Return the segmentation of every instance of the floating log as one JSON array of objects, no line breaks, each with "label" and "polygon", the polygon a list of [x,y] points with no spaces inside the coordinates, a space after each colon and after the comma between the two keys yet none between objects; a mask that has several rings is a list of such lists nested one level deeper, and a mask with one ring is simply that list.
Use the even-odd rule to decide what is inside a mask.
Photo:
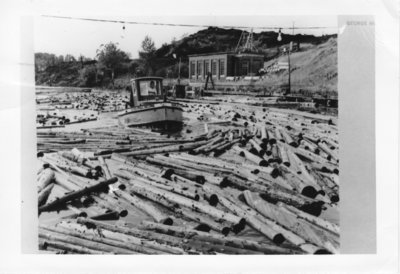
[{"label": "floating log", "polygon": [[123,155],[128,156],[148,155],[153,154],[154,154],[174,152],[181,151],[186,151],[194,149],[203,145],[207,143],[209,141],[205,140],[207,141],[200,141],[193,143],[188,143],[179,145],[175,145],[165,146],[157,148],[151,149],[145,149],[137,151],[127,152],[120,153]]},{"label": "floating log", "polygon": [[153,218],[156,222],[161,223],[168,225],[172,225],[173,223],[173,217],[166,214],[149,202],[136,196],[132,195],[120,190],[119,190],[115,192],[115,194],[121,197],[122,197],[133,205],[146,213]]},{"label": "floating log", "polygon": [[103,157],[99,156],[98,159],[99,162],[104,174],[106,179],[111,179],[112,177],[111,173]]},{"label": "floating log", "polygon": [[64,242],[68,244],[76,245],[84,247],[91,249],[110,253],[119,254],[134,254],[135,252],[125,249],[105,244],[84,239],[69,235],[47,231],[42,228],[39,231],[39,237],[44,239]]},{"label": "floating log", "polygon": [[294,207],[287,205],[283,203],[278,203],[278,205],[284,207],[289,210],[295,214],[300,218],[304,219],[318,226],[336,234],[336,235],[340,235],[340,228],[336,225],[330,222],[318,217],[316,217],[312,215],[302,211]]},{"label": "floating log", "polygon": [[290,151],[287,152],[294,161],[290,164],[293,164],[297,166],[301,173],[301,175],[308,183],[314,187],[316,191],[320,191],[321,189],[314,179],[315,178],[311,176],[303,162],[301,161],[297,155]]},{"label": "floating log", "polygon": [[179,194],[191,199],[198,201],[200,197],[195,191],[191,191],[184,187],[185,186],[177,185],[169,185],[164,183],[160,183],[161,178],[157,179],[151,178],[155,181],[150,181],[136,175],[136,176],[132,174],[124,174],[120,172],[119,172],[114,173],[118,176],[121,176],[131,180],[138,180],[143,182],[147,184],[161,189]]},{"label": "floating log", "polygon": [[277,144],[273,144],[272,146],[271,144],[271,157],[269,161],[267,162],[271,163],[275,162],[280,164],[281,162],[282,164],[281,154],[279,148]]},{"label": "floating log", "polygon": [[339,158],[336,152],[337,151],[335,151],[331,149],[324,143],[323,142],[319,142],[318,145],[319,148],[327,154],[333,159],[338,162],[339,160]]},{"label": "floating log", "polygon": [[85,225],[80,224],[71,222],[65,223],[67,222],[62,222],[57,225],[63,227],[64,227],[70,230],[74,230],[80,233],[93,233],[98,234],[100,233],[106,238],[117,241],[126,243],[127,244],[131,244],[148,249],[152,250],[152,253],[154,253],[154,250],[161,251],[157,253],[178,254],[185,254],[184,250],[178,247],[170,246],[172,245],[161,244],[153,240],[144,239],[133,236],[111,231],[106,229],[102,229],[101,227],[97,227],[97,229],[88,228],[87,226],[92,227],[93,225],[89,223],[85,223]]},{"label": "floating log", "polygon": [[191,151],[192,154],[196,154],[204,152],[214,145],[214,144],[218,144],[225,140],[224,139],[224,137],[217,135],[217,136],[211,139],[203,145],[191,150]]},{"label": "floating log", "polygon": [[61,250],[72,253],[83,254],[112,254],[114,253],[96,250],[84,247],[79,245],[71,244],[65,242],[53,240],[45,239],[40,239],[41,244],[44,249],[52,249]]},{"label": "floating log", "polygon": [[[307,241],[316,245],[325,247],[328,251],[332,245],[325,245],[325,243],[310,226],[300,220],[297,220],[296,215],[288,214],[281,210],[277,207],[264,201],[256,195],[248,191],[243,192],[246,202],[252,208],[256,210],[262,215],[267,218],[274,221],[281,226],[289,230],[280,229],[285,237],[294,244],[298,245],[302,241],[298,237],[294,237],[291,232],[292,230],[297,235],[303,238],[303,242]],[[329,251],[334,252],[334,250],[332,249]],[[302,248],[301,245],[297,247]],[[310,249],[310,246],[306,247]],[[311,252],[315,253],[316,251]]]},{"label": "floating log", "polygon": [[263,166],[268,166],[268,162],[261,158],[244,149],[237,147],[239,146],[234,146],[233,149],[237,152],[243,157],[244,157],[250,161],[253,162],[258,165]]},{"label": "floating log", "polygon": [[[182,208],[177,211],[178,212],[188,219],[196,222],[200,224],[200,225],[204,225],[208,227],[208,231],[207,232],[211,229],[224,235],[228,235],[231,230],[235,228],[234,224],[227,222],[218,222],[213,218],[205,214],[199,213],[186,208]],[[241,231],[235,231],[237,233]],[[200,230],[203,231],[205,230]]]},{"label": "floating log", "polygon": [[90,215],[89,217],[94,220],[118,220],[120,216],[120,212],[113,210],[111,210],[104,213],[97,214],[93,215]]},{"label": "floating log", "polygon": [[280,130],[277,126],[274,131],[276,140],[278,141],[285,142],[285,140],[282,135]]},{"label": "floating log", "polygon": [[[119,217],[126,217],[128,214],[128,210],[125,208],[120,207],[120,203],[116,200],[110,197],[108,194],[100,193],[98,198],[98,196],[91,195],[88,199],[93,199],[97,202],[96,203],[106,208],[107,210],[112,212],[106,212],[104,217],[106,217],[119,219]],[[109,213],[109,214],[107,217],[107,213]],[[113,212],[114,216],[111,214]],[[92,216],[91,218],[96,218]],[[103,217],[103,216],[100,215],[100,217]]]},{"label": "floating log", "polygon": [[82,196],[92,192],[97,191],[104,189],[104,187],[108,187],[108,185],[117,182],[118,179],[114,177],[108,180],[103,181],[89,187],[87,187],[77,191],[75,191],[55,200],[55,201],[39,207],[39,212],[42,212],[50,210],[57,206],[62,205],[72,200],[82,197]]},{"label": "floating log", "polygon": [[167,245],[171,245],[174,247],[182,247],[185,251],[190,253],[195,251],[193,249],[197,243],[188,244],[184,242],[182,238],[156,233],[154,232],[141,230],[133,227],[125,227],[107,224],[107,223],[96,221],[84,218],[78,218],[77,222],[81,224],[87,225],[93,228],[100,228],[119,233],[144,239],[155,241],[161,244]]},{"label": "floating log", "polygon": [[276,244],[281,244],[285,239],[283,235],[276,231],[268,225],[264,223],[258,215],[242,208],[237,205],[237,204],[230,201],[225,197],[220,197],[220,200],[223,205],[237,215],[245,219],[248,224],[253,228],[271,240]]},{"label": "floating log", "polygon": [[39,207],[45,204],[54,186],[54,184],[48,184],[40,193],[39,191],[38,198],[38,205]]},{"label": "floating log", "polygon": [[135,252],[133,253],[150,254],[166,254],[163,252],[159,252],[142,246],[115,240],[106,238],[101,236],[89,235],[85,233],[76,232],[62,227],[55,227],[43,225],[40,225],[40,228],[48,231],[55,232],[82,239],[90,241],[95,243],[99,243],[110,246],[114,249],[114,247],[119,248],[122,250],[127,250]]},{"label": "floating log", "polygon": [[260,128],[261,132],[261,138],[262,142],[266,143],[270,140],[269,135],[265,126],[263,126]]},{"label": "floating log", "polygon": [[173,202],[192,209],[197,210],[204,213],[219,219],[228,221],[232,223],[237,224],[245,225],[245,220],[230,213],[224,212],[209,205],[204,204],[196,201],[191,200],[182,196],[159,189],[156,188],[137,181],[133,182],[132,183],[136,186],[147,189],[150,192],[152,192]]},{"label": "floating log", "polygon": [[38,183],[37,181],[38,188],[38,192],[40,192],[54,180],[55,175],[54,171],[48,168],[46,169],[45,169],[39,174]]},{"label": "floating log", "polygon": [[207,233],[200,231],[184,227],[172,226],[167,226],[159,224],[146,221],[142,221],[141,225],[146,229],[151,230],[159,231],[163,233],[168,234],[174,233],[176,235],[180,237],[192,237],[201,239],[207,241],[234,247],[241,248],[249,249],[265,253],[266,254],[289,254],[293,251],[271,244],[260,244],[259,242],[230,236],[222,236],[215,234]]},{"label": "floating log", "polygon": [[288,144],[294,147],[297,147],[298,145],[298,143],[294,141],[292,137],[286,132],[287,131],[283,129],[279,131],[281,132],[283,138],[284,138],[286,144]]},{"label": "floating log", "polygon": [[282,146],[279,142],[278,144],[279,150],[282,162],[285,166],[290,167],[291,163],[290,162],[287,150],[285,146]]},{"label": "floating log", "polygon": [[251,144],[255,153],[253,154],[256,154],[260,156],[261,158],[265,153],[265,152],[257,142],[252,139],[249,140],[249,141]]}]

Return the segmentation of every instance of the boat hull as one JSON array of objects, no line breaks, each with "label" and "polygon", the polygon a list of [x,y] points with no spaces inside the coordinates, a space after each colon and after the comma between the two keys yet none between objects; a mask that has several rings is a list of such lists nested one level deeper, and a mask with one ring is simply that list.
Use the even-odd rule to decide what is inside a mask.
[{"label": "boat hull", "polygon": [[149,125],[178,124],[176,125],[182,124],[183,116],[183,109],[179,106],[175,104],[167,103],[162,103],[149,106],[143,106],[129,109],[119,113],[119,121],[123,124],[129,127]]}]

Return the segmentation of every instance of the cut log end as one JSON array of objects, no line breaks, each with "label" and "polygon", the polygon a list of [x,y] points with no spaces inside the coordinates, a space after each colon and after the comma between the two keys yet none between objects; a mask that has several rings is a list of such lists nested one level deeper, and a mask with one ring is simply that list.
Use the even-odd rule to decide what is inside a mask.
[{"label": "cut log end", "polygon": [[289,145],[296,148],[299,146],[297,142],[290,142]]},{"label": "cut log end", "polygon": [[280,233],[276,235],[275,235],[272,240],[275,244],[279,245],[283,243],[285,241],[285,237],[281,234]]},{"label": "cut log end", "polygon": [[332,172],[326,167],[324,165],[321,169],[321,172],[328,173]]},{"label": "cut log end", "polygon": [[172,226],[173,224],[173,219],[170,217],[169,217],[165,219],[162,223],[165,225]]},{"label": "cut log end", "polygon": [[171,180],[171,176],[174,174],[174,170],[172,169],[168,169],[163,173],[162,177],[167,179],[170,180]]},{"label": "cut log end", "polygon": [[125,184],[121,184],[117,187],[121,190],[125,190],[126,189],[126,185]]},{"label": "cut log end", "polygon": [[268,161],[264,160],[262,160],[259,162],[259,166],[267,167],[269,165]]},{"label": "cut log end", "polygon": [[206,181],[204,176],[200,175],[197,175],[195,178],[195,180],[197,183],[202,185],[205,184],[205,180]]},{"label": "cut log end", "polygon": [[232,231],[236,234],[242,231],[246,226],[246,220],[243,218],[241,218],[238,224],[236,224],[232,227]]},{"label": "cut log end", "polygon": [[228,178],[226,177],[225,176],[221,182],[220,182],[219,186],[222,188],[228,187],[230,184],[230,182]]},{"label": "cut log end", "polygon": [[318,195],[318,191],[316,191],[316,189],[312,186],[307,186],[302,189],[301,194],[305,196],[310,198],[314,198]]},{"label": "cut log end", "polygon": [[211,228],[209,225],[202,223],[198,225],[194,228],[194,229],[198,231],[207,232],[207,233],[210,232]]},{"label": "cut log end", "polygon": [[278,170],[280,169],[274,168],[271,173],[270,175],[274,178],[276,178],[281,175],[281,172]]},{"label": "cut log end", "polygon": [[332,203],[336,203],[339,202],[340,198],[339,200],[339,195],[332,195],[330,198],[330,199]]},{"label": "cut log end", "polygon": [[225,236],[227,236],[230,232],[232,230],[228,227],[224,227],[223,229],[222,227],[221,233]]},{"label": "cut log end", "polygon": [[124,210],[126,209],[122,210],[119,212],[119,216],[122,217],[126,217],[128,214],[128,210]]},{"label": "cut log end", "polygon": [[[265,143],[261,143],[260,146],[265,152],[267,149],[267,144]],[[267,153],[267,155],[268,155],[268,154]]]},{"label": "cut log end", "polygon": [[80,212],[77,216],[77,217],[81,217],[85,218],[88,217],[87,213],[85,212]]},{"label": "cut log end", "polygon": [[211,206],[215,206],[219,203],[219,199],[217,195],[216,194],[212,194],[208,199],[208,201]]},{"label": "cut log end", "polygon": [[299,209],[314,216],[318,216],[317,217],[321,214],[322,210],[322,205],[323,207],[324,202],[320,201],[319,202],[315,202],[308,204],[304,205],[301,207]]},{"label": "cut log end", "polygon": [[317,255],[323,255],[332,254],[332,253],[325,249],[319,249],[315,251],[314,254]]},{"label": "cut log end", "polygon": [[257,150],[253,147],[248,151],[252,153],[253,153],[253,154],[258,156],[259,154]]},{"label": "cut log end", "polygon": [[268,142],[271,146],[272,145],[277,143],[276,139],[272,138],[271,139],[270,138]]}]

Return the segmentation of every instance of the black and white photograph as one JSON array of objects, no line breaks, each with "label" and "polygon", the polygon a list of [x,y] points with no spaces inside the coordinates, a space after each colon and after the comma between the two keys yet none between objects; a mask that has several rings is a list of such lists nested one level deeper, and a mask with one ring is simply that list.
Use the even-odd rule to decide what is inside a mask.
[{"label": "black and white photograph", "polygon": [[40,16],[35,19],[34,50],[36,105],[37,175],[39,238],[38,252],[60,254],[340,254],[339,182],[338,85],[337,16],[203,17],[165,17],[111,18]]},{"label": "black and white photograph", "polygon": [[69,273],[208,274],[399,273],[399,256],[400,54],[400,2],[396,0],[283,0],[205,0],[201,1],[69,0],[2,0],[0,4],[0,135],[1,168],[0,215],[0,273]]}]

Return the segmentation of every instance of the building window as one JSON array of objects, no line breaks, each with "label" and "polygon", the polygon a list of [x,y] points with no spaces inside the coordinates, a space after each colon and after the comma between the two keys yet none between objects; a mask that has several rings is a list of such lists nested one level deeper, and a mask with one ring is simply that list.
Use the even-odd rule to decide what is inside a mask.
[{"label": "building window", "polygon": [[211,65],[211,72],[213,76],[217,75],[217,62],[216,60],[212,60]]},{"label": "building window", "polygon": [[206,77],[207,75],[208,74],[210,70],[209,69],[209,62],[207,59],[207,61],[205,61],[204,65],[205,67],[204,68]]},{"label": "building window", "polygon": [[195,74],[195,63],[193,60],[190,64],[190,72],[191,76],[194,76]]},{"label": "building window", "polygon": [[220,60],[219,61],[219,75],[221,76],[225,76],[225,61],[226,60],[222,59]]},{"label": "building window", "polygon": [[200,78],[201,78],[202,74],[202,68],[203,70],[202,61],[198,61],[197,64],[197,77]]}]

